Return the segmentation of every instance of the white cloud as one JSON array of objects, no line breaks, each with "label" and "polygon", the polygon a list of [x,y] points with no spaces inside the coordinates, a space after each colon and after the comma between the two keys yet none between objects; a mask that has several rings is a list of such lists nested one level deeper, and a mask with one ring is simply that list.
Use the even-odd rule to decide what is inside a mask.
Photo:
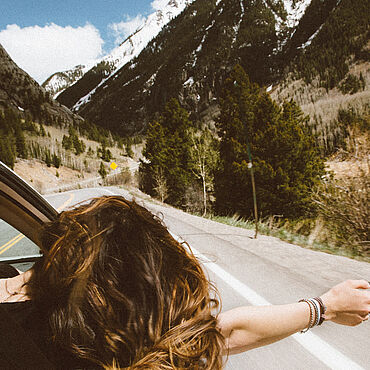
[{"label": "white cloud", "polygon": [[125,16],[125,20],[118,23],[112,23],[108,26],[111,31],[112,31],[115,38],[115,44],[118,45],[123,42],[126,38],[135,32],[138,28],[144,24],[146,18],[142,15],[140,14],[134,17],[131,17],[127,15]]},{"label": "white cloud", "polygon": [[70,26],[62,27],[52,23],[42,27],[36,26],[21,28],[17,24],[8,25],[6,29],[0,31],[0,42],[17,65],[31,75],[37,82],[41,83],[53,73],[71,68],[79,64],[87,63],[102,56],[102,46],[104,42],[100,36],[99,31],[91,24],[84,25],[86,26],[74,28]]}]

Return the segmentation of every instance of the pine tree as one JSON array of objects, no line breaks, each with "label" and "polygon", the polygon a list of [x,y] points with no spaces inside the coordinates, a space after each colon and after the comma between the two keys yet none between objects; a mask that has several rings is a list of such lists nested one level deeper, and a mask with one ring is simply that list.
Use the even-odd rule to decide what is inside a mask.
[{"label": "pine tree", "polygon": [[44,127],[42,123],[40,123],[40,127],[39,134],[40,136],[44,137],[46,136],[46,132]]},{"label": "pine tree", "polygon": [[14,169],[15,159],[16,158],[14,145],[13,147],[12,142],[12,141],[10,137],[1,135],[0,138],[0,160],[12,169]]},{"label": "pine tree", "polygon": [[257,86],[250,83],[248,78],[240,66],[236,66],[230,76],[226,80],[220,106],[221,112],[217,125],[221,139],[220,148],[221,166],[216,175],[215,189],[217,209],[224,213],[237,213],[247,217],[252,214],[253,202],[250,168],[252,164],[254,170],[259,211],[264,215],[281,214],[289,218],[299,217],[311,210],[310,193],[325,172],[323,162],[318,150],[315,145],[314,139],[305,125],[307,119],[294,101],[286,102],[280,107],[272,101],[268,93],[260,92]]},{"label": "pine tree", "polygon": [[52,160],[51,156],[50,151],[49,149],[45,149],[45,156],[44,160],[47,166],[47,167],[51,167],[52,161]]},{"label": "pine tree", "polygon": [[97,150],[97,157],[102,159],[103,161],[108,162],[113,158],[112,154],[110,150],[106,148],[105,142],[103,142],[102,145],[102,147],[99,147]]},{"label": "pine tree", "polygon": [[126,148],[126,155],[131,158],[133,158],[134,154],[134,151],[133,153],[131,142],[128,142],[126,145],[125,150]]},{"label": "pine tree", "polygon": [[176,99],[171,99],[166,105],[164,110],[159,119],[148,126],[146,144],[143,153],[147,161],[142,161],[140,171],[142,177],[142,181],[141,185],[142,189],[150,194],[154,194],[154,190],[157,186],[155,179],[158,173],[162,174],[166,182],[168,189],[168,195],[167,202],[171,204],[181,206],[184,202],[185,193],[191,177],[189,149],[191,144],[187,131],[192,125],[187,112],[180,105]]},{"label": "pine tree", "polygon": [[62,147],[67,150],[70,150],[72,147],[72,142],[69,136],[63,135],[62,142]]},{"label": "pine tree", "polygon": [[59,168],[61,164],[61,159],[57,154],[53,153],[52,158],[52,164],[57,168]]},{"label": "pine tree", "polygon": [[164,172],[167,157],[166,150],[166,146],[165,133],[163,128],[158,121],[154,121],[148,125],[146,136],[146,144],[143,151],[145,161],[141,160],[140,167],[141,180],[140,185],[141,189],[145,192],[152,195],[157,195],[162,199],[163,197],[155,190],[158,186],[156,179],[160,173],[161,177],[161,184],[167,181]]},{"label": "pine tree", "polygon": [[24,135],[20,125],[17,125],[15,129],[16,146],[17,154],[20,157],[26,159],[28,154]]},{"label": "pine tree", "polygon": [[224,83],[222,95],[220,99],[220,115],[217,122],[218,133],[220,138],[220,162],[219,167],[215,173],[215,181],[216,211],[222,213],[230,213],[239,212],[244,215],[250,215],[252,209],[249,200],[251,194],[247,184],[237,171],[237,164],[245,163],[245,167],[249,164],[248,151],[248,147],[253,128],[255,106],[258,94],[258,87],[250,82],[248,77],[241,66],[237,65]]},{"label": "pine tree", "polygon": [[103,162],[101,162],[100,165],[100,167],[98,171],[99,174],[102,178],[103,179],[106,177],[107,173],[105,166]]},{"label": "pine tree", "polygon": [[93,157],[94,155],[94,149],[93,149],[90,147],[89,146],[87,153],[87,154],[89,157]]}]

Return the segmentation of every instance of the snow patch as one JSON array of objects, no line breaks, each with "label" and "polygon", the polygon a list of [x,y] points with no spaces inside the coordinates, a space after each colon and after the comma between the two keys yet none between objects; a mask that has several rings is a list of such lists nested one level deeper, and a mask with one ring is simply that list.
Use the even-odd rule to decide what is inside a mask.
[{"label": "snow patch", "polygon": [[128,85],[131,84],[131,83],[141,77],[139,76],[141,75],[138,75],[136,76],[132,79],[128,81],[122,85],[123,87]]},{"label": "snow patch", "polygon": [[204,35],[199,45],[196,50],[196,53],[198,53],[202,50],[202,46],[205,40],[206,36],[207,35]]},{"label": "snow patch", "polygon": [[[311,2],[311,0],[283,0],[283,4],[287,15],[285,21],[276,13],[270,8],[275,18],[275,30],[277,34],[280,34],[287,26],[289,30],[290,29],[296,28],[300,20],[304,14],[308,6]],[[288,40],[286,39],[278,43],[278,47],[273,51],[276,52],[281,50]],[[266,0],[264,0],[265,5],[268,6]],[[292,37],[295,31],[294,30],[290,37]]]},{"label": "snow patch", "polygon": [[185,86],[189,86],[187,85],[192,86],[194,84],[194,80],[193,77],[188,78],[186,81],[185,81],[183,85]]},{"label": "snow patch", "polygon": [[146,85],[148,88],[154,85],[157,74],[157,72],[155,73],[147,80]]},{"label": "snow patch", "polygon": [[306,9],[311,2],[311,0],[300,0],[296,1],[292,0],[283,0],[285,9],[287,12],[287,23],[288,27],[292,28],[297,26],[300,20],[304,14],[306,10]]},{"label": "snow patch", "polygon": [[236,40],[237,35],[239,31],[240,27],[241,24],[245,13],[245,9],[244,7],[243,0],[240,0],[240,4],[241,14],[238,23],[233,27],[234,33],[234,37],[232,42],[233,44]]},{"label": "snow patch", "polygon": [[214,18],[212,22],[205,30],[205,32],[206,32],[214,26],[215,20]]},{"label": "snow patch", "polygon": [[321,30],[323,26],[323,23],[316,32],[312,35],[311,36],[306,42],[299,47],[297,48],[300,49],[304,49],[310,45],[312,41],[317,35]]}]

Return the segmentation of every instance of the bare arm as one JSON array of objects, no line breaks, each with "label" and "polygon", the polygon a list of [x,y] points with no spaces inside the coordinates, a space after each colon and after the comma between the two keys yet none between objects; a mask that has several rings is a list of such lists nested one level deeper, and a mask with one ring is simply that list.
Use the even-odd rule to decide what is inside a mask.
[{"label": "bare arm", "polygon": [[[226,346],[225,353],[232,354],[238,353],[269,344],[278,341],[306,328],[308,326],[310,318],[310,309],[308,304],[304,302],[284,305],[260,306],[251,306],[239,307],[220,314],[218,318],[218,325],[225,338],[225,342]],[[361,280],[349,280],[337,285],[321,296],[324,303],[327,308],[325,319],[340,324],[354,326],[367,319],[370,309],[370,298],[369,283]]]}]

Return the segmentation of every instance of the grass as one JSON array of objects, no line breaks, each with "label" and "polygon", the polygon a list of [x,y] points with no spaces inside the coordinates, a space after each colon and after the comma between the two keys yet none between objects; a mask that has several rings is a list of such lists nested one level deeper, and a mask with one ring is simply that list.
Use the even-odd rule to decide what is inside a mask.
[{"label": "grass", "polygon": [[[270,220],[266,222],[259,220],[258,227],[259,234],[269,236],[275,237],[279,239],[305,248],[309,249],[346,257],[365,262],[370,262],[370,258],[359,254],[353,251],[343,248],[337,247],[328,243],[315,241],[311,237],[293,232],[282,226],[274,225]],[[254,221],[248,220],[241,218],[236,215],[230,217],[214,215],[210,214],[204,218],[231,226],[238,227],[250,230],[255,230],[255,225]]]}]

